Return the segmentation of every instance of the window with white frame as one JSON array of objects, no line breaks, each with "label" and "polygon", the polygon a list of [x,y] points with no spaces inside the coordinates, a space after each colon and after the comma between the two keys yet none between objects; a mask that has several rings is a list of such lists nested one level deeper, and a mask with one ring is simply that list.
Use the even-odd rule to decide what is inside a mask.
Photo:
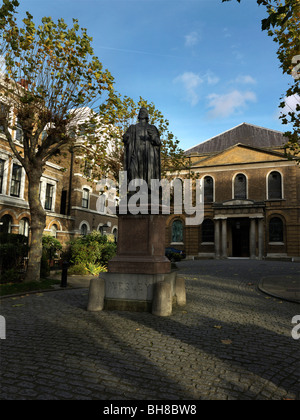
[{"label": "window with white frame", "polygon": [[30,236],[29,235],[29,219],[27,218],[22,218],[19,223],[19,234],[24,235],[26,237]]},{"label": "window with white frame", "polygon": [[84,208],[88,208],[89,206],[89,190],[86,188],[83,189],[82,198],[82,207]]},{"label": "window with white frame", "polygon": [[56,186],[57,182],[54,180],[50,178],[46,177],[42,177],[40,183],[40,188],[39,195],[40,201],[46,211],[55,211],[56,190]]},{"label": "window with white frame", "polygon": [[18,121],[16,122],[15,135],[15,141],[20,142],[18,143],[23,143],[23,131],[22,127]]},{"label": "window with white frame", "polygon": [[22,171],[22,166],[15,163],[13,163],[11,180],[10,191],[10,195],[14,197],[20,197],[21,191]]},{"label": "window with white frame", "polygon": [[46,185],[45,198],[45,207],[44,205],[45,210],[52,210],[53,203],[54,191],[54,185],[52,184],[47,183]]}]

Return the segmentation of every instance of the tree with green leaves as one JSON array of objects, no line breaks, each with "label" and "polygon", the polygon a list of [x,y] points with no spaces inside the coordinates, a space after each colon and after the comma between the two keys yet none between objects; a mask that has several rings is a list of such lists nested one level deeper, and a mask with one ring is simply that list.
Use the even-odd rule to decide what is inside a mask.
[{"label": "tree with green leaves", "polygon": [[[0,79],[1,102],[6,104],[0,109],[0,124],[4,129],[8,142],[13,153],[25,169],[29,186],[28,198],[31,216],[31,239],[28,268],[26,280],[38,280],[42,253],[42,236],[46,219],[46,214],[39,197],[39,186],[46,162],[76,148],[76,154],[81,150],[85,165],[91,167],[93,179],[111,174],[117,181],[119,172],[122,168],[123,155],[122,135],[137,115],[138,110],[142,105],[147,107],[153,123],[158,125],[162,138],[162,159],[165,174],[167,169],[178,170],[186,166],[183,152],[179,147],[179,142],[169,130],[169,123],[155,107],[153,103],[149,104],[141,98],[136,105],[131,98],[121,96],[115,92],[113,87],[114,79],[108,70],[104,70],[98,58],[93,54],[92,41],[85,28],[80,28],[77,20],[73,19],[73,26],[69,28],[63,19],[54,22],[51,17],[44,17],[37,27],[28,11],[22,27],[18,26],[15,16],[18,0],[4,0],[0,12],[0,54],[3,58],[3,67]],[[22,147],[17,146],[11,134],[18,126],[23,131]]]},{"label": "tree with green leaves", "polygon": [[[42,236],[45,226],[46,214],[39,197],[40,179],[43,173],[46,162],[64,150],[67,151],[76,145],[76,136],[73,129],[79,130],[85,141],[84,147],[97,147],[97,127],[101,125],[93,110],[100,102],[113,97],[113,78],[108,70],[104,70],[100,61],[94,54],[90,39],[85,28],[80,28],[77,20],[73,19],[73,26],[69,28],[63,19],[54,22],[50,17],[43,18],[41,24],[37,27],[28,11],[23,21],[23,27],[18,27],[14,13],[17,2],[5,1],[0,10],[1,27],[0,32],[0,54],[3,58],[3,66],[1,77],[1,102],[6,104],[1,108],[0,121],[11,149],[15,156],[24,168],[28,179],[28,198],[31,216],[31,241],[27,274],[26,279],[33,281],[39,279],[42,250]],[[17,146],[11,134],[18,124],[22,131],[22,147]]]},{"label": "tree with green leaves", "polygon": [[[265,6],[267,10],[268,17],[262,20],[262,30],[267,30],[269,36],[273,37],[274,42],[278,43],[278,49],[277,54],[283,73],[291,76],[292,80],[287,92],[283,95],[279,106],[282,110],[280,117],[283,124],[291,126],[291,130],[284,133],[288,140],[285,146],[287,155],[295,158],[300,162],[300,70],[300,4],[299,0],[257,0],[257,4]],[[223,3],[232,0],[222,0]],[[294,105],[289,105],[290,100]],[[236,0],[240,3],[242,0]]]}]

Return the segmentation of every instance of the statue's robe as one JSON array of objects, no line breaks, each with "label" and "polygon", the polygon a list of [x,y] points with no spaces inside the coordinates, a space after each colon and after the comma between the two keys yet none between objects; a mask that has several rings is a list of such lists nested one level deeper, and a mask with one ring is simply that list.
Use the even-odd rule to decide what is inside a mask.
[{"label": "statue's robe", "polygon": [[[124,168],[127,172],[128,183],[135,179],[142,179],[147,182],[149,190],[151,187],[151,180],[156,179],[161,180],[160,145],[160,138],[158,130],[154,125],[137,123],[136,125],[131,125],[126,132],[123,137],[125,153],[124,154]],[[148,133],[150,129],[152,133],[151,139]]]}]

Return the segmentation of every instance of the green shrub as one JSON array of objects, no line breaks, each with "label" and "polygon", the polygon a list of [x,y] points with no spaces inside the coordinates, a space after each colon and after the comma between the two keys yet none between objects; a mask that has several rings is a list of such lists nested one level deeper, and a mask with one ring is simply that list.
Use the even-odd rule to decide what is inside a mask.
[{"label": "green shrub", "polygon": [[62,250],[62,246],[60,242],[55,238],[49,235],[44,235],[42,238],[42,242],[43,250],[46,254],[48,259],[51,260],[58,256],[58,251],[60,251]]},{"label": "green shrub", "polygon": [[71,275],[86,275],[87,273],[87,269],[84,264],[80,263],[72,266],[68,269],[68,274]]},{"label": "green shrub", "polygon": [[107,270],[106,266],[89,263],[88,263],[87,267],[87,271],[92,275],[97,276],[102,272],[107,272]]},{"label": "green shrub", "polygon": [[70,243],[70,256],[71,254],[70,262],[75,266],[79,265],[83,265],[86,269],[90,270],[96,270],[102,269],[99,267],[107,266],[108,261],[116,254],[116,244],[109,241],[106,235],[101,235],[101,233],[97,231],[93,231],[88,235],[78,238]]}]

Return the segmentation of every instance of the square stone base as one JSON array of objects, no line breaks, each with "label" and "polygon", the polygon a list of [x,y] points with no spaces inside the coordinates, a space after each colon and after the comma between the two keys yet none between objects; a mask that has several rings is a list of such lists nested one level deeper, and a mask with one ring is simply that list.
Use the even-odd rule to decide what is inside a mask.
[{"label": "square stone base", "polygon": [[151,311],[155,285],[159,282],[166,281],[170,282],[172,295],[174,294],[176,274],[175,272],[164,274],[157,274],[113,273],[107,272],[109,273],[101,273],[100,276],[105,282],[105,300],[104,309],[112,309],[136,311]]},{"label": "square stone base", "polygon": [[172,312],[172,305],[176,303],[180,306],[184,306],[186,302],[184,278],[178,277],[176,271],[166,274],[155,274],[151,275],[143,274],[136,274],[104,273],[100,274],[99,278],[92,279],[89,291],[88,311],[116,310],[138,312],[152,312],[152,314],[162,316],[169,316]]}]

